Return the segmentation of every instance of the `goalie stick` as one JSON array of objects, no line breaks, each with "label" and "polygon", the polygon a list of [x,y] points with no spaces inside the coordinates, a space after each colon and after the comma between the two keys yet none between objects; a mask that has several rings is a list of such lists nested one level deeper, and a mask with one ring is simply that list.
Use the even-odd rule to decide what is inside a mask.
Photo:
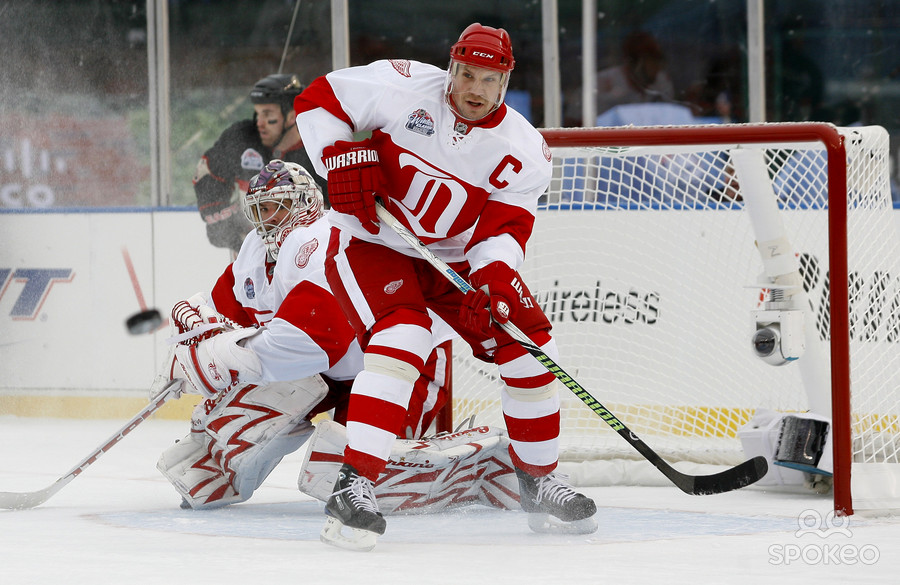
[{"label": "goalie stick", "polygon": [[[498,325],[529,353],[626,441],[659,470],[676,486],[689,495],[708,495],[726,492],[741,488],[756,482],[766,474],[768,465],[764,457],[756,456],[736,466],[711,475],[691,475],[680,472],[671,466],[595,398],[511,322]],[[475,292],[474,288],[460,275],[422,243],[418,238],[402,224],[378,201],[375,206],[378,217],[390,227],[426,260],[452,282],[462,293]]]},{"label": "goalie stick", "polygon": [[176,379],[168,382],[150,403],[146,406],[102,444],[65,474],[48,487],[34,492],[0,492],[0,508],[21,510],[35,507],[45,502],[59,491],[91,465],[104,453],[110,449],[135,428],[163,406],[169,399],[178,395],[181,385],[186,381],[182,379]]}]

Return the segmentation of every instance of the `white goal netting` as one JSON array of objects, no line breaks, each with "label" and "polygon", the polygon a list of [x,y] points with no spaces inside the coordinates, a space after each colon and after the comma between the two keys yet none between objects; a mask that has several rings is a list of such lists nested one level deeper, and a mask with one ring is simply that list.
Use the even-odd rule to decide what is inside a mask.
[{"label": "white goal netting", "polygon": [[[552,143],[555,176],[541,204],[522,275],[552,322],[564,369],[657,452],[670,460],[732,465],[744,459],[737,433],[759,408],[781,411],[822,411],[830,408],[829,232],[827,154],[821,142],[745,143],[736,127],[732,144],[704,144],[676,138],[659,147],[603,142],[603,129],[595,130],[597,145],[569,147]],[[855,462],[897,462],[900,402],[900,222],[890,200],[887,133],[880,127],[839,129],[847,152],[848,273],[852,400],[853,458]],[[805,325],[815,339],[807,353],[822,359],[814,376],[802,376],[799,361],[775,368],[754,356],[750,341],[755,325],[750,313],[766,300],[767,290],[760,285],[763,266],[745,206],[741,181],[770,181],[786,231],[797,256],[808,303]],[[632,458],[640,455],[562,386],[562,460]],[[496,367],[475,361],[465,346],[454,350],[454,421],[475,414],[479,423],[502,425]],[[768,177],[737,177],[731,155],[737,149],[761,150]]]}]

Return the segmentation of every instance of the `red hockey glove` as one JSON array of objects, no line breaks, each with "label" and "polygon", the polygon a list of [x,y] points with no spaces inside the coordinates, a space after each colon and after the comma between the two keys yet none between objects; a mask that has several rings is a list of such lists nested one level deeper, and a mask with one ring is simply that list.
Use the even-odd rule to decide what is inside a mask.
[{"label": "red hockey glove", "polygon": [[370,139],[358,142],[338,141],[324,148],[322,160],[328,171],[328,196],[331,207],[337,211],[357,217],[365,229],[373,234],[377,234],[379,230],[378,220],[375,208],[375,195],[381,189],[382,178],[377,151],[372,147]]},{"label": "red hockey glove", "polygon": [[500,325],[515,317],[520,297],[517,287],[520,287],[518,273],[503,262],[495,261],[470,274],[471,285],[477,290],[465,295],[460,311],[460,317],[467,327],[491,336],[496,335],[496,330],[492,329],[491,318]]}]

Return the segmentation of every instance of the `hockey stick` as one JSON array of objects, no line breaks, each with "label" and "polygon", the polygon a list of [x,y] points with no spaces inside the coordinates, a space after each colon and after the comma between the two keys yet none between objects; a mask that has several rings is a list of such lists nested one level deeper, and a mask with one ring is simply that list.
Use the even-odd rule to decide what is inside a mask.
[{"label": "hockey stick", "polygon": [[110,449],[142,422],[163,406],[169,399],[178,395],[183,379],[177,379],[169,381],[154,399],[99,447],[93,451],[63,476],[46,488],[32,492],[0,492],[0,509],[15,509],[19,510],[33,508],[45,502],[59,491],[91,465],[104,453]]},{"label": "hockey stick", "polygon": [[[685,493],[693,495],[708,495],[726,492],[744,487],[758,481],[766,474],[768,467],[766,459],[761,456],[754,457],[736,466],[712,475],[690,475],[677,471],[621,422],[574,379],[568,374],[511,322],[498,325],[524,348],[626,441],[659,470],[674,484]],[[445,262],[438,257],[378,202],[375,207],[378,217],[389,226],[427,261],[441,272],[463,293],[474,292],[474,288]]]}]

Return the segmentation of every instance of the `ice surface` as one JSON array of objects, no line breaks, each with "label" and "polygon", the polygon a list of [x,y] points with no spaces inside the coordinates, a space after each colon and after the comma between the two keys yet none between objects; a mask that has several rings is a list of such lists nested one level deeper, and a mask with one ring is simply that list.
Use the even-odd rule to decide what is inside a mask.
[{"label": "ice surface", "polygon": [[[900,520],[852,516],[845,525],[826,519],[831,503],[828,497],[747,489],[715,496],[688,496],[673,487],[589,487],[582,490],[597,500],[600,530],[589,536],[553,536],[530,533],[524,513],[472,507],[438,515],[389,517],[387,531],[373,552],[357,553],[326,546],[317,539],[323,523],[322,504],[298,492],[295,484],[303,452],[287,457],[248,502],[213,512],[179,510],[179,497],[154,467],[160,452],[187,431],[187,422],[152,420],[145,422],[56,495],[36,509],[0,512],[0,585],[41,584],[166,584],[392,584],[589,584],[614,582],[624,584],[897,583],[900,572]],[[104,441],[123,423],[117,420],[84,421],[0,416],[0,491],[35,491],[48,486]]]}]

